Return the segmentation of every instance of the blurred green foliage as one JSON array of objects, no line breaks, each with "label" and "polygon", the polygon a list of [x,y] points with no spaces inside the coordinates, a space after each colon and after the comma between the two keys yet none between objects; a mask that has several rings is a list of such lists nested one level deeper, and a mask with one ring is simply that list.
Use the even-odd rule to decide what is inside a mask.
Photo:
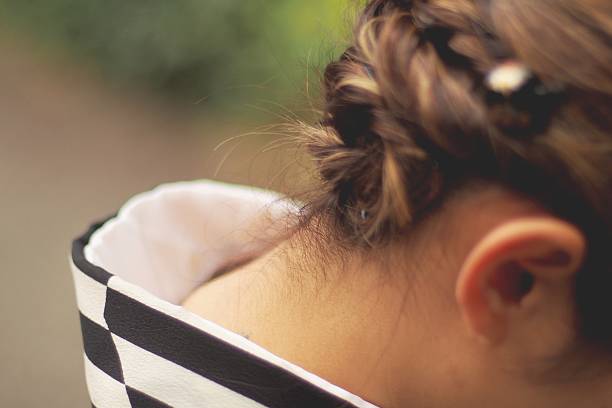
[{"label": "blurred green foliage", "polygon": [[223,108],[234,102],[264,98],[281,101],[304,88],[306,68],[320,68],[337,53],[347,28],[347,0],[17,0],[0,0],[0,22],[24,33],[50,51],[59,51],[91,67],[122,86],[128,85],[154,91],[163,96],[190,103],[199,102],[208,107]]}]

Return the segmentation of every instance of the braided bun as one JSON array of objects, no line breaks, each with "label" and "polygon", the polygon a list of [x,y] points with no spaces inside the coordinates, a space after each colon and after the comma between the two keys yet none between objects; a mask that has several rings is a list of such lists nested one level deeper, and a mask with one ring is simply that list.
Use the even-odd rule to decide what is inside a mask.
[{"label": "braided bun", "polygon": [[[357,24],[354,43],[339,59],[328,66],[324,76],[326,106],[321,129],[310,136],[308,146],[317,164],[325,189],[322,207],[334,210],[339,225],[355,238],[375,242],[386,239],[417,221],[420,213],[434,207],[444,194],[462,181],[473,177],[499,180],[530,192],[539,188],[522,182],[538,175],[545,181],[548,172],[573,179],[572,191],[577,191],[596,180],[609,179],[609,174],[601,175],[602,167],[594,168],[592,158],[567,153],[590,149],[586,145],[580,146],[580,138],[567,139],[568,118],[598,101],[610,99],[610,66],[602,55],[595,52],[598,44],[610,56],[600,28],[589,32],[586,20],[583,36],[571,37],[572,47],[565,46],[554,56],[544,44],[523,41],[520,33],[540,33],[542,15],[596,11],[568,2],[566,10],[546,10],[552,7],[524,1],[480,2],[461,0],[399,1],[373,0],[367,5]],[[486,75],[502,62],[518,58],[542,80],[510,100],[498,101],[486,88]],[[586,133],[595,137],[598,126],[604,125],[604,132],[610,130],[605,123],[581,115],[582,142],[588,143]],[[598,78],[597,86],[590,80],[575,81],[567,67],[575,63],[579,56],[585,76]],[[559,24],[547,27],[552,36],[567,36],[574,32],[561,24],[564,18],[558,18]],[[541,92],[548,85],[558,87],[559,82],[564,84],[564,93]],[[609,203],[609,193],[590,204],[601,208]],[[515,178],[529,167],[537,173]],[[532,16],[519,15],[526,9],[532,9]],[[573,94],[574,103],[565,103],[568,94]],[[583,50],[569,55],[567,49]]]},{"label": "braided bun", "polygon": [[[498,183],[534,198],[553,212],[580,226],[590,238],[591,261],[610,266],[609,256],[604,255],[612,227],[612,148],[610,103],[612,98],[612,13],[607,0],[572,1],[492,0],[372,0],[367,4],[356,25],[353,43],[338,60],[329,64],[324,75],[325,107],[320,126],[308,134],[307,146],[314,159],[322,184],[319,195],[312,200],[310,215],[326,214],[341,238],[373,246],[391,240],[418,222],[452,191],[473,180]],[[492,70],[508,60],[521,62],[536,80],[514,97],[492,97],[486,81]],[[612,284],[608,267],[604,273],[583,275],[577,289],[592,292]],[[603,300],[588,300],[578,292],[578,302],[588,318]]]}]

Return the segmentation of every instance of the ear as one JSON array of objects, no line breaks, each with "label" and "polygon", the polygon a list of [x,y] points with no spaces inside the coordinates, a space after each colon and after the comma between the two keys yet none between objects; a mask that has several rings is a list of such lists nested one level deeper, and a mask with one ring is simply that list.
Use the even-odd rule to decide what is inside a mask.
[{"label": "ear", "polygon": [[[554,314],[565,313],[573,307],[572,289],[575,275],[581,266],[586,250],[585,238],[578,228],[557,218],[543,216],[513,219],[495,227],[476,243],[463,264],[456,285],[456,297],[464,320],[473,333],[493,344],[504,342],[512,331],[529,330],[537,336],[546,329],[541,325],[555,319]],[[534,338],[540,343],[542,338]]]}]

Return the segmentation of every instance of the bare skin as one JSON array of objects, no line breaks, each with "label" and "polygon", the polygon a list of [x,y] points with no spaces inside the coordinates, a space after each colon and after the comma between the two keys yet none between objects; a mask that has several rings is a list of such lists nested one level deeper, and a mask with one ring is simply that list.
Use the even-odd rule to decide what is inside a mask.
[{"label": "bare skin", "polygon": [[[318,259],[297,235],[249,263],[204,285],[184,302],[185,307],[249,339],[276,354],[382,407],[472,407],[485,405],[495,407],[612,407],[612,376],[575,376],[565,382],[549,374],[551,368],[541,362],[561,353],[576,340],[572,292],[573,278],[585,253],[585,238],[571,225],[548,214],[537,206],[500,189],[488,188],[477,193],[459,196],[414,231],[412,239],[396,243],[374,257],[355,252],[342,263],[326,257],[321,266],[302,261]],[[532,277],[532,285],[524,288],[518,284],[525,274]],[[508,265],[521,264],[523,274],[508,273]],[[551,259],[551,255],[560,253],[565,257]]]}]

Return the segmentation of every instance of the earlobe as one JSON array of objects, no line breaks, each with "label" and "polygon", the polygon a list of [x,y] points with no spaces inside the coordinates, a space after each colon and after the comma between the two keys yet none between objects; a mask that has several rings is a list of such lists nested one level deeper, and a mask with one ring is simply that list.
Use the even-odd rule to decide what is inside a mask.
[{"label": "earlobe", "polygon": [[[538,292],[537,301],[549,307],[568,301],[566,289],[572,285],[575,273],[579,270],[585,254],[586,242],[584,236],[575,226],[556,218],[543,216],[514,219],[492,229],[473,247],[462,266],[456,285],[456,298],[464,320],[470,330],[480,338],[492,344],[498,344],[506,339],[510,327],[520,326],[523,315],[533,319],[533,313],[520,313],[525,309],[524,300],[530,297],[531,292]],[[546,308],[535,308],[540,311]]]}]

